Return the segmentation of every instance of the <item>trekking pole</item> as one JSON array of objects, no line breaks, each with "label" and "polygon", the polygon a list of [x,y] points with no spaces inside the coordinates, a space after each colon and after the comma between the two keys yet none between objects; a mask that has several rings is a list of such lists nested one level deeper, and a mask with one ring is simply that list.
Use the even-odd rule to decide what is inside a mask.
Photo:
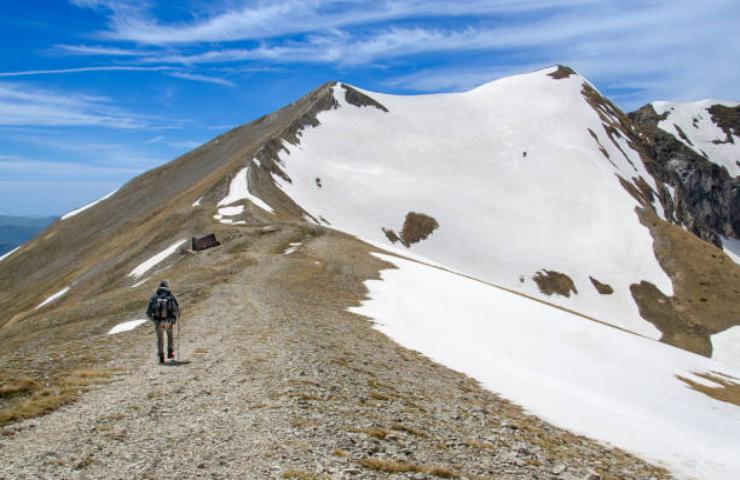
[{"label": "trekking pole", "polygon": [[182,322],[177,322],[177,363],[181,362],[180,361],[180,323]]}]

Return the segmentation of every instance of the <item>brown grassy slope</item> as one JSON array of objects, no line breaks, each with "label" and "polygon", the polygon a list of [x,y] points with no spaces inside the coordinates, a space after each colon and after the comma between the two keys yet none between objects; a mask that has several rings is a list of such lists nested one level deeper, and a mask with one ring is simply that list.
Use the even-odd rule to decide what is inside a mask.
[{"label": "brown grassy slope", "polygon": [[654,241],[654,249],[659,263],[672,280],[674,293],[671,297],[664,296],[653,284],[648,282],[632,285],[631,290],[643,317],[655,325],[662,333],[661,341],[709,357],[712,352],[710,336],[740,323],[740,265],[736,264],[719,249],[681,228],[661,220],[651,210],[639,209],[640,220],[649,229]]},{"label": "brown grassy slope", "polygon": [[[78,301],[93,292],[99,293],[120,284],[131,269],[178,238],[210,232],[213,222],[207,222],[214,204],[224,196],[232,176],[270,139],[278,136],[309,108],[319,95],[327,92],[325,85],[303,99],[247,125],[236,128],[170,163],[141,175],[128,183],[109,199],[69,219],[57,222],[0,265],[0,328],[23,318],[47,296],[75,282],[75,286],[56,305],[69,301]],[[202,209],[193,210],[190,206],[199,196],[204,196]]]},{"label": "brown grassy slope", "polygon": [[[223,225],[213,220],[217,202],[224,197],[231,179],[266,142],[290,129],[328,90],[323,86],[303,99],[243,127],[239,127],[166,165],[144,174],[128,183],[113,197],[69,219],[57,222],[11,257],[0,263],[0,387],[11,390],[28,378],[45,389],[26,388],[0,398],[0,410],[10,407],[31,412],[45,410],[20,403],[37,399],[31,403],[60,405],[68,401],[69,372],[92,369],[109,359],[112,352],[88,339],[106,331],[118,322],[142,317],[146,302],[161,274],[135,289],[130,287],[135,281],[127,275],[133,268],[179,239],[213,232],[229,246],[196,254],[175,253],[147,275],[166,268],[165,278],[177,279],[174,285],[183,302],[194,305],[212,288],[249,263],[248,257],[225,261],[222,252],[232,251],[260,238],[260,234]],[[290,220],[296,213],[287,210],[285,199],[269,199],[276,208],[276,216],[250,206],[244,219],[252,225],[265,225],[264,220]],[[71,284],[69,292],[58,300],[40,309],[34,309],[46,297]],[[54,401],[47,401],[49,387],[54,393]],[[201,206],[192,208],[193,201],[201,197]]]}]

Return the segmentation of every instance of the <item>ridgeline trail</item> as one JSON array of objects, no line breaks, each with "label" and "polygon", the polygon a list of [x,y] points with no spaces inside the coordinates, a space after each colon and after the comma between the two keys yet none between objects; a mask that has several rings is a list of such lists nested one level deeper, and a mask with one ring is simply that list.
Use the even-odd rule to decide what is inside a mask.
[{"label": "ridgeline trail", "polygon": [[[304,479],[432,478],[549,479],[668,479],[667,473],[630,455],[547,424],[481,387],[472,379],[434,363],[415,352],[404,349],[373,329],[370,320],[348,312],[346,307],[357,304],[366,295],[363,281],[390,267],[367,253],[373,248],[349,236],[329,231],[306,240],[287,256],[280,247],[296,234],[289,225],[250,247],[251,262],[214,287],[195,305],[183,305],[180,364],[157,365],[152,328],[149,323],[131,332],[91,338],[90,342],[109,342],[119,353],[104,366],[116,372],[110,381],[93,386],[75,402],[46,415],[5,426],[0,437],[0,479],[170,479],[174,478],[249,479],[293,478]],[[223,259],[246,253],[223,251]],[[174,291],[178,292],[178,278],[171,278]]]}]

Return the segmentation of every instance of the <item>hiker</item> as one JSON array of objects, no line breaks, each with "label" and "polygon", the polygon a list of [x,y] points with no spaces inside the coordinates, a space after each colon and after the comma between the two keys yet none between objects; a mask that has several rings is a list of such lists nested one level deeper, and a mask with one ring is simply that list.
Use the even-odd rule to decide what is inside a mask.
[{"label": "hiker", "polygon": [[163,335],[166,330],[167,340],[168,359],[174,359],[173,330],[173,326],[176,322],[180,312],[178,303],[167,282],[162,280],[154,295],[150,298],[146,314],[148,318],[154,322],[155,329],[157,337],[157,345],[159,364],[164,363],[163,340]]}]

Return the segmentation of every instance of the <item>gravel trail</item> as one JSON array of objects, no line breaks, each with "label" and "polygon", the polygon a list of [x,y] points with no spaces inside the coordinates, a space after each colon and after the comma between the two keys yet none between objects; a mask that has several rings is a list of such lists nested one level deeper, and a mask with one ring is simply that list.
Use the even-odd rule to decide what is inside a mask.
[{"label": "gravel trail", "polygon": [[106,366],[119,370],[110,383],[95,386],[78,401],[48,415],[5,427],[0,438],[0,479],[177,479],[368,478],[629,479],[669,478],[665,472],[627,454],[553,427],[480,387],[474,381],[399,346],[372,328],[370,321],[346,311],[347,306],[357,303],[365,293],[362,282],[387,266],[367,254],[369,247],[349,237],[329,232],[302,243],[291,255],[276,253],[276,245],[264,245],[251,253],[257,261],[210,291],[209,298],[195,306],[186,306],[182,323],[181,364],[161,366],[155,362],[154,335],[148,324],[126,334],[128,350]]}]

